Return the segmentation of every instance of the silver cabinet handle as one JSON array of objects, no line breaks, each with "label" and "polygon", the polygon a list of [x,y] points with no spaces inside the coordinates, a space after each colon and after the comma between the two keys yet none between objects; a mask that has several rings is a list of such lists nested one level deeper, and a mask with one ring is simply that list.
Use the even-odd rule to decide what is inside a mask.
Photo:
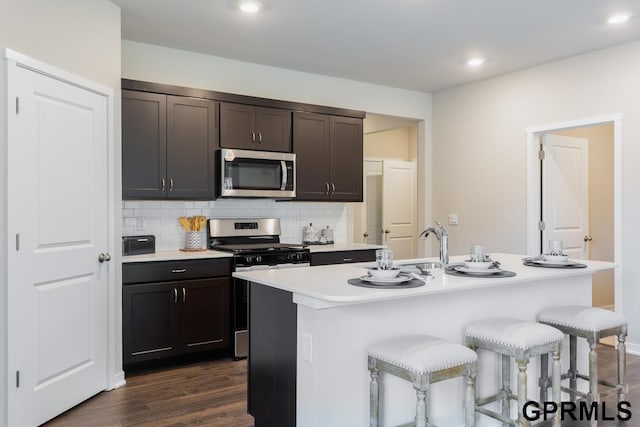
[{"label": "silver cabinet handle", "polygon": [[98,261],[101,263],[105,262],[109,262],[111,259],[111,257],[109,253],[100,253],[98,256]]},{"label": "silver cabinet handle", "polygon": [[166,185],[165,178],[162,178],[161,181],[161,191],[165,192]]},{"label": "silver cabinet handle", "polygon": [[172,177],[169,181],[170,183],[169,191],[173,191],[174,189],[174,182]]},{"label": "silver cabinet handle", "polygon": [[172,269],[171,272],[174,273],[182,273],[186,272],[186,268],[181,268],[183,269]]},{"label": "silver cabinet handle", "polygon": [[587,235],[585,237],[584,235],[584,240],[585,242],[589,242],[593,240],[593,238],[591,236]]},{"label": "silver cabinet handle", "polygon": [[251,133],[252,137],[252,142],[255,142],[256,136],[255,132],[252,131]]},{"label": "silver cabinet handle", "polygon": [[335,185],[332,181],[331,186],[332,190],[331,194],[334,195],[335,193]]},{"label": "silver cabinet handle", "polygon": [[325,183],[325,193],[323,194],[329,194],[330,189],[329,184],[330,183]]},{"label": "silver cabinet handle", "polygon": [[177,288],[175,288],[173,289],[174,293],[174,303],[177,303],[177,296],[178,298]]},{"label": "silver cabinet handle", "polygon": [[184,303],[186,300],[186,291],[184,287],[182,289],[182,302]]},{"label": "silver cabinet handle", "polygon": [[258,141],[258,143],[261,143],[262,141],[262,136],[261,132],[258,132],[258,138],[259,136]]},{"label": "silver cabinet handle", "polygon": [[349,262],[353,262],[354,259],[352,258],[343,258],[343,262],[347,263]]}]

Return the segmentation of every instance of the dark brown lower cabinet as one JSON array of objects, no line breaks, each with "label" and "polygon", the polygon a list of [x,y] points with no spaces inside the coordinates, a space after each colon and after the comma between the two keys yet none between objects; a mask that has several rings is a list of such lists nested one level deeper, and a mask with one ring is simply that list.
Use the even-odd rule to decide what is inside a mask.
[{"label": "dark brown lower cabinet", "polygon": [[225,277],[218,278],[137,284],[123,286],[123,364],[128,364],[201,351],[226,348],[230,346],[229,327],[229,305],[230,279]]}]

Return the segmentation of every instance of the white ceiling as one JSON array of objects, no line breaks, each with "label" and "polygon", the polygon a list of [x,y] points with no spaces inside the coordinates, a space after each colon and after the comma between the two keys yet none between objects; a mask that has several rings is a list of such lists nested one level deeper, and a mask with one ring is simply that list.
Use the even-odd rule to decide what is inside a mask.
[{"label": "white ceiling", "polygon": [[[125,39],[290,69],[427,92],[432,92],[499,75],[566,57],[640,39],[640,0],[630,0],[262,0],[265,8],[257,15],[247,15],[238,11],[236,0],[111,0],[122,8],[122,35]],[[633,12],[631,21],[614,28],[606,23],[608,15],[620,11]],[[488,61],[478,69],[470,69],[464,64],[471,55],[485,56]]]}]

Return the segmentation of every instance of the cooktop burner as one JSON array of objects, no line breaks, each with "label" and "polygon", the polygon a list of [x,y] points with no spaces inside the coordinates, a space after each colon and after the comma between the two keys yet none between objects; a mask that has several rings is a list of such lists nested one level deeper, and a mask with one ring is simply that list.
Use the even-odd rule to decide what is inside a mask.
[{"label": "cooktop burner", "polygon": [[256,243],[234,244],[221,244],[212,246],[212,249],[217,250],[231,252],[239,254],[258,252],[267,252],[276,251],[280,252],[289,251],[289,252],[294,251],[305,250],[303,245],[282,243],[275,243]]}]

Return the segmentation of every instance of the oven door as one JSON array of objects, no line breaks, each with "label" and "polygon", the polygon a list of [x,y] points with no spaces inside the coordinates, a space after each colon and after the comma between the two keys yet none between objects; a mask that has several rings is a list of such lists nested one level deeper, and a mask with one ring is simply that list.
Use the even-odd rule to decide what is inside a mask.
[{"label": "oven door", "polygon": [[295,154],[289,153],[266,152],[246,150],[222,149],[218,151],[220,170],[220,181],[218,187],[218,197],[267,197],[284,198],[295,197],[296,180],[295,165]]}]

